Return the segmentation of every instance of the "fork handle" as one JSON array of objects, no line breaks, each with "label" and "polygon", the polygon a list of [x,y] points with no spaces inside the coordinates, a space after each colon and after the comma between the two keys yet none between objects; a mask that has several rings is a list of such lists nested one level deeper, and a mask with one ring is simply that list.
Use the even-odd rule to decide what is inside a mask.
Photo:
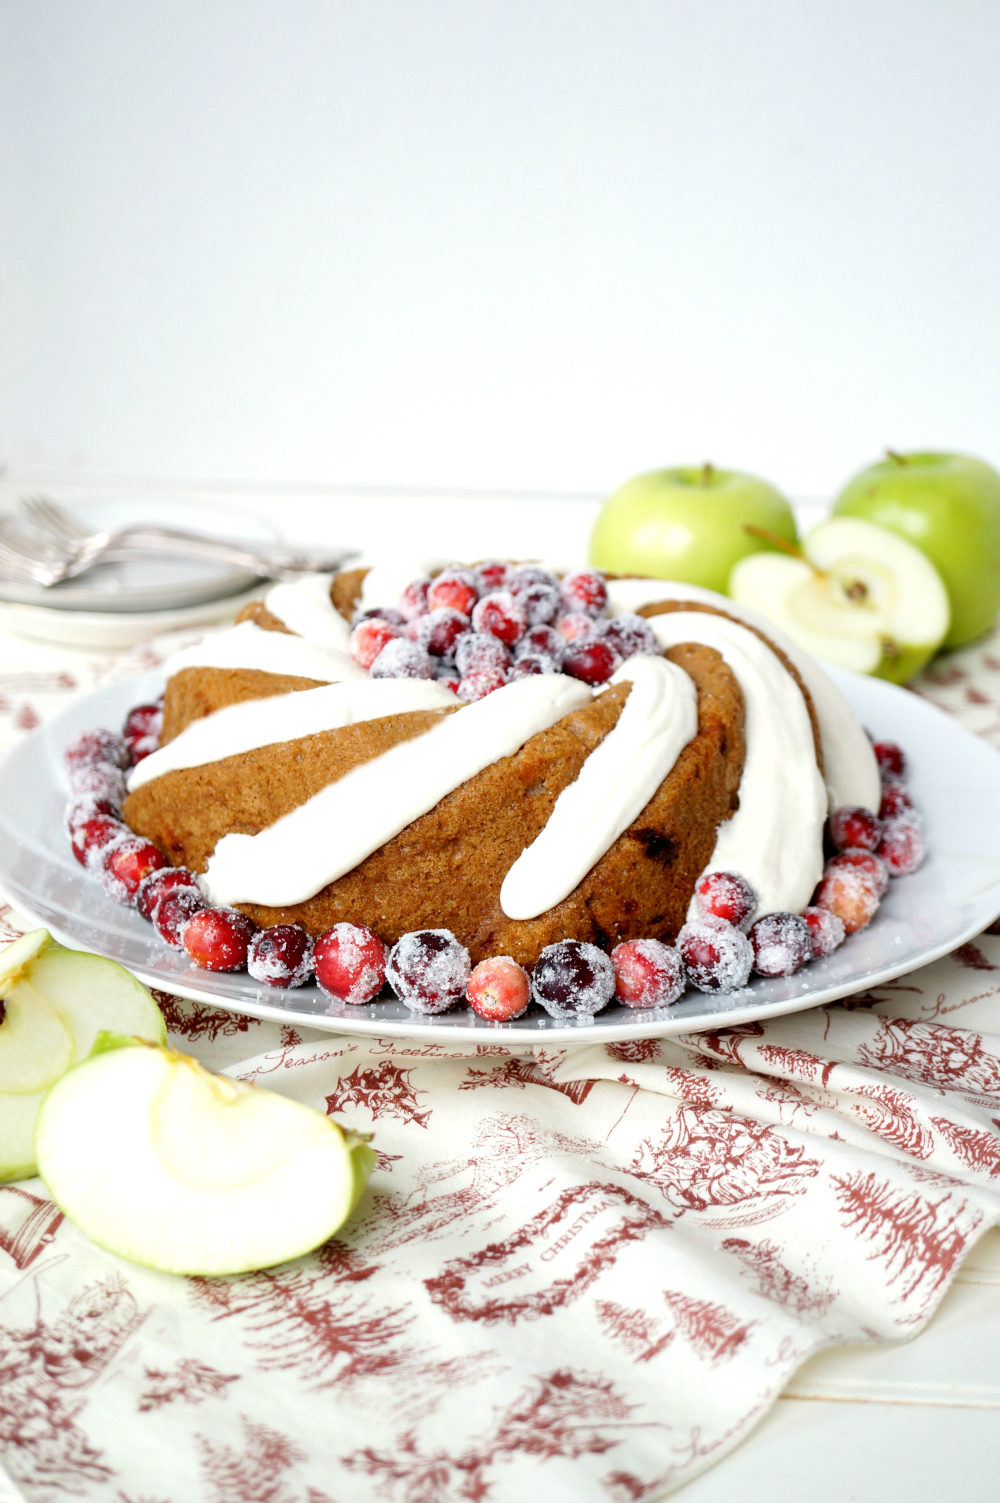
[{"label": "fork handle", "polygon": [[71,572],[71,578],[100,562],[129,560],[143,553],[158,552],[175,556],[217,560],[265,577],[279,578],[285,575],[311,571],[332,573],[355,554],[348,549],[292,548],[280,544],[257,546],[232,544],[179,529],[160,527],[136,526],[112,534],[96,554],[81,558]]}]

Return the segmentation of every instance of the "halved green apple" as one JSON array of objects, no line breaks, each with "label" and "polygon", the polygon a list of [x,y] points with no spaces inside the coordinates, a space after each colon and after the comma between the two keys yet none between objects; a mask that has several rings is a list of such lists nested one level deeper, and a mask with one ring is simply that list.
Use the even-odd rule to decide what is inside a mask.
[{"label": "halved green apple", "polygon": [[80,1059],[87,1057],[98,1034],[105,1030],[130,1033],[157,1042],[166,1042],[164,1019],[148,990],[117,963],[96,955],[69,950],[56,943],[44,928],[27,933],[0,954],[0,1182],[28,1177],[36,1173],[33,1142],[36,1116],[45,1091]]},{"label": "halved green apple", "polygon": [[950,613],[947,591],[935,567],[917,547],[882,526],[843,516],[822,522],[805,537],[799,558],[783,552],[756,553],[738,562],[730,575],[729,593],[735,601],[768,617],[806,650],[829,663],[905,684],[941,646],[948,632]]},{"label": "halved green apple", "polygon": [[91,1056],[68,1072],[49,1090],[39,1113],[35,1140],[39,1171],[59,1207],[97,1243],[115,1253],[161,1271],[206,1276],[251,1271],[291,1259],[321,1244],[345,1221],[359,1199],[377,1157],[364,1141],[312,1108],[267,1090],[211,1073],[188,1055],[137,1040],[102,1034]]}]

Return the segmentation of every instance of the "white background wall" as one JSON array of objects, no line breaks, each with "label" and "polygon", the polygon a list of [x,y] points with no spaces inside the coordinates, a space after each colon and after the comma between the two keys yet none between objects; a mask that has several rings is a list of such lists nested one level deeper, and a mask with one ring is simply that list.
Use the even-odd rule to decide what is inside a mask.
[{"label": "white background wall", "polygon": [[826,493],[884,445],[964,447],[1000,462],[1000,4],[988,0],[286,0],[0,0],[0,458],[15,475],[190,477],[271,482],[602,492],[643,467],[706,458],[759,470],[798,494]]}]

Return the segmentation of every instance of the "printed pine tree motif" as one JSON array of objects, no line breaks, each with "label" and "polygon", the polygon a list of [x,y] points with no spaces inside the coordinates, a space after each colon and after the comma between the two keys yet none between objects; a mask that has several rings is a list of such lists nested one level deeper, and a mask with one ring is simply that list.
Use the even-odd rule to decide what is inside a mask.
[{"label": "printed pine tree motif", "polygon": [[990,972],[1000,969],[986,958],[981,949],[974,943],[970,941],[960,946],[951,953],[951,958],[959,964],[968,969]]},{"label": "printed pine tree motif", "polygon": [[633,1063],[653,1061],[660,1057],[660,1046],[656,1039],[637,1039],[614,1043],[604,1046],[607,1054],[613,1060]]},{"label": "printed pine tree motif", "polygon": [[1000,1137],[985,1131],[964,1126],[944,1117],[932,1117],[931,1121],[956,1156],[968,1169],[988,1175],[991,1180],[1000,1176]]},{"label": "printed pine tree motif", "polygon": [[826,1060],[808,1051],[774,1044],[762,1044],[758,1050],[762,1061],[779,1069],[782,1074],[806,1083],[826,1086],[836,1065],[836,1061]]},{"label": "printed pine tree motif", "polygon": [[877,1035],[871,1044],[858,1050],[858,1062],[908,1079],[941,1088],[988,1095],[1000,1099],[1000,1059],[986,1050],[981,1036],[969,1030],[961,1030],[942,1025],[897,1018],[879,1018]]},{"label": "printed pine tree motif", "polygon": [[934,1140],[932,1134],[915,1116],[920,1106],[911,1095],[894,1087],[880,1083],[871,1083],[859,1087],[856,1092],[857,1099],[850,1102],[850,1109],[870,1131],[913,1157],[924,1160],[934,1152]]},{"label": "printed pine tree motif", "polygon": [[330,1116],[350,1105],[362,1105],[368,1109],[373,1119],[391,1117],[426,1128],[430,1122],[431,1110],[419,1108],[418,1097],[428,1093],[411,1085],[412,1068],[401,1068],[387,1060],[375,1065],[357,1067],[352,1073],[341,1078],[332,1094],[326,1097],[326,1111]]},{"label": "printed pine tree motif", "polygon": [[896,1302],[903,1303],[918,1293],[920,1297],[906,1323],[919,1319],[932,1298],[956,1266],[970,1238],[982,1220],[982,1212],[970,1208],[966,1200],[955,1206],[950,1193],[933,1202],[916,1192],[908,1193],[877,1179],[875,1173],[856,1172],[850,1175],[830,1177],[840,1208],[840,1222],[873,1248],[868,1259],[881,1261],[885,1267],[887,1287],[898,1286]]},{"label": "printed pine tree motif", "polygon": [[663,1296],[674,1317],[683,1336],[700,1356],[714,1363],[733,1357],[757,1322],[753,1321],[742,1322],[723,1306],[676,1291],[664,1290]]},{"label": "printed pine tree motif", "polygon": [[168,1033],[180,1035],[189,1040],[205,1039],[212,1042],[221,1037],[233,1037],[261,1025],[261,1020],[231,1013],[200,1003],[185,1000],[171,994],[153,988],[152,993],[164,1017]]},{"label": "printed pine tree motif", "polygon": [[790,1310],[798,1317],[823,1317],[836,1296],[831,1289],[814,1289],[805,1278],[789,1270],[781,1260],[780,1250],[776,1244],[766,1239],[755,1245],[742,1238],[727,1238],[722,1243],[723,1249],[735,1255],[744,1264],[744,1272],[752,1276],[757,1294]]},{"label": "printed pine tree motif", "polygon": [[194,1359],[180,1359],[172,1372],[146,1367],[145,1372],[146,1385],[139,1397],[138,1410],[144,1412],[156,1409],[178,1400],[197,1405],[209,1397],[226,1397],[228,1385],[239,1380],[239,1374],[223,1374],[209,1365]]},{"label": "printed pine tree motif", "polygon": [[628,1308],[609,1300],[596,1300],[595,1306],[599,1321],[606,1334],[624,1347],[636,1362],[648,1362],[668,1346],[674,1337],[674,1331],[664,1329],[663,1324],[644,1311],[636,1308]]},{"label": "printed pine tree motif", "polygon": [[679,1067],[666,1067],[664,1071],[665,1081],[671,1093],[678,1098],[704,1108],[719,1106],[722,1093],[722,1088],[720,1084],[695,1071]]},{"label": "printed pine tree motif", "polygon": [[238,1451],[198,1433],[194,1438],[200,1455],[200,1463],[211,1503],[293,1503],[301,1503],[301,1493],[289,1485],[288,1472],[308,1458],[284,1435],[241,1415],[245,1445]]}]

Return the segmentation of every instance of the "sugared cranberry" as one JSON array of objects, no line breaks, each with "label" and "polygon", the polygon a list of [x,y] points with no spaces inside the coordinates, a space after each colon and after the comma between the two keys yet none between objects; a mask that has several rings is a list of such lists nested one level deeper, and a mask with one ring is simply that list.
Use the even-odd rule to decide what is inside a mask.
[{"label": "sugared cranberry", "polygon": [[309,980],[312,973],[313,942],[305,930],[295,925],[275,925],[259,931],[250,940],[247,957],[247,970],[252,978],[272,986],[291,988],[300,986]]},{"label": "sugared cranberry", "polygon": [[503,670],[488,669],[470,671],[461,679],[457,693],[459,698],[467,703],[472,703],[484,698],[489,694],[505,686],[508,677]]},{"label": "sugared cranberry", "polygon": [[846,933],[842,920],[834,913],[828,909],[810,906],[804,910],[802,916],[809,928],[811,936],[813,958],[822,958],[834,952],[844,941]]},{"label": "sugared cranberry", "polygon": [[313,965],[316,979],[322,990],[333,998],[352,1005],[360,1005],[372,1001],[384,987],[388,948],[370,928],[342,922],[331,927],[316,940],[313,955]]},{"label": "sugared cranberry", "polygon": [[508,1022],[522,1015],[529,1004],[531,993],[530,979],[527,972],[509,956],[490,957],[475,967],[469,979],[467,993],[469,1004],[478,1015],[489,1021]]},{"label": "sugared cranberry", "polygon": [[447,608],[455,610],[467,616],[471,615],[478,599],[478,588],[475,574],[469,570],[451,569],[441,573],[432,582],[427,595],[428,610]]},{"label": "sugared cranberry", "polygon": [[350,653],[355,662],[364,669],[370,669],[375,659],[387,644],[401,636],[401,627],[379,617],[372,617],[358,623],[352,630],[349,641]]},{"label": "sugared cranberry", "polygon": [[457,695],[460,687],[460,680],[453,668],[448,668],[442,671],[435,671],[434,680],[452,693]]},{"label": "sugared cranberry", "polygon": [[830,840],[837,850],[852,848],[876,851],[883,833],[880,819],[870,810],[861,806],[841,806],[831,814],[828,825]]},{"label": "sugared cranberry", "polygon": [[79,862],[86,867],[91,868],[97,864],[97,854],[114,841],[124,837],[129,833],[127,827],[119,820],[103,815],[98,815],[82,821],[76,825],[71,834],[71,841],[74,854]]},{"label": "sugared cranberry", "polygon": [[64,764],[71,773],[81,768],[98,765],[107,765],[120,769],[128,768],[130,761],[128,750],[123,738],[104,728],[96,728],[79,732],[68,744],[64,753]]},{"label": "sugared cranberry", "polygon": [[535,566],[525,566],[512,573],[506,587],[519,601],[525,610],[528,625],[551,624],[559,613],[560,601],[558,582],[550,572]]},{"label": "sugared cranberry", "polygon": [[464,999],[471,972],[469,952],[448,929],[427,929],[407,933],[391,948],[386,965],[386,977],[398,997],[413,1011],[424,1014],[435,1014],[446,1010]]},{"label": "sugared cranberry", "polygon": [[411,624],[413,639],[432,656],[449,662],[454,660],[457,643],[469,630],[469,617],[452,608],[436,608]]},{"label": "sugared cranberry", "polygon": [[185,867],[168,867],[156,869],[143,878],[137,890],[135,906],[140,915],[148,921],[152,921],[157,907],[167,894],[182,888],[187,888],[199,891],[196,875]]},{"label": "sugared cranberry", "polygon": [[250,919],[236,910],[228,907],[207,907],[194,914],[188,921],[183,932],[183,949],[194,963],[207,970],[219,972],[234,972],[245,969],[250,941],[258,926]]},{"label": "sugared cranberry", "polygon": [[400,636],[387,642],[373,661],[369,671],[372,678],[396,678],[429,679],[434,676],[434,661],[424,648]]},{"label": "sugared cranberry", "polygon": [[527,615],[524,605],[508,591],[504,590],[485,595],[477,604],[472,613],[472,625],[475,632],[492,635],[508,646],[513,646],[525,632],[527,625]]},{"label": "sugared cranberry", "polygon": [[884,783],[882,789],[882,795],[879,813],[880,820],[886,821],[905,815],[915,820],[918,816],[911,795],[902,783]]},{"label": "sugared cranberry", "polygon": [[876,741],[873,745],[873,749],[880,768],[883,780],[887,781],[901,779],[905,776],[906,760],[902,749],[896,744],[890,741]]},{"label": "sugared cranberry", "polygon": [[566,640],[554,627],[544,624],[538,624],[528,629],[515,648],[515,660],[529,655],[552,659],[560,665],[566,648]]},{"label": "sugared cranberry", "polygon": [[744,926],[750,919],[757,905],[757,895],[743,876],[737,873],[724,871],[707,873],[698,880],[695,887],[695,900],[698,911],[704,918],[717,918],[739,927]]},{"label": "sugared cranberry", "polygon": [[811,959],[813,954],[812,931],[804,918],[789,912],[778,912],[765,915],[755,921],[747,933],[754,952],[754,969],[758,974],[769,977],[782,977],[792,975]]},{"label": "sugared cranberry", "polygon": [[101,863],[103,884],[109,895],[119,902],[132,905],[142,880],[153,871],[166,867],[168,863],[160,850],[150,842],[135,836],[127,836],[109,845]]},{"label": "sugared cranberry", "polygon": [[892,876],[900,876],[912,873],[921,865],[926,854],[926,842],[920,825],[912,819],[900,817],[885,824],[882,840],[877,853],[885,862]]},{"label": "sugared cranberry", "polygon": [[595,624],[589,617],[578,612],[561,615],[555,623],[555,628],[567,643],[583,637],[590,637],[593,633]]},{"label": "sugared cranberry", "polygon": [[155,931],[167,944],[179,949],[183,948],[183,937],[187,924],[194,915],[207,907],[207,901],[198,889],[188,886],[181,886],[165,894],[158,903],[152,920]]},{"label": "sugared cranberry", "polygon": [[398,604],[399,611],[406,621],[410,621],[423,614],[428,610],[428,596],[431,583],[430,578],[420,578],[409,583],[403,591]]},{"label": "sugared cranberry", "polygon": [[596,946],[583,941],[565,940],[543,948],[532,974],[532,996],[555,1019],[566,1019],[582,1016],[592,1016],[603,1009],[614,996],[616,983],[615,972],[610,958]]},{"label": "sugared cranberry", "polygon": [[609,620],[604,627],[603,638],[613,649],[621,661],[640,654],[659,655],[661,650],[654,633],[647,620],[635,613],[625,613]]},{"label": "sugared cranberry", "polygon": [[511,662],[511,655],[507,647],[497,638],[486,633],[469,632],[459,639],[456,647],[455,666],[460,676],[490,669],[504,671],[508,668]]},{"label": "sugared cranberry", "polygon": [[610,678],[617,664],[617,659],[613,648],[601,638],[581,637],[570,642],[564,655],[561,672],[591,685],[603,684]]},{"label": "sugared cranberry", "polygon": [[720,919],[695,920],[684,925],[677,938],[677,948],[683,961],[688,980],[702,992],[729,992],[743,988],[748,982],[754,959],[753,947],[745,934],[735,926]]},{"label": "sugared cranberry", "polygon": [[812,906],[828,909],[840,918],[848,935],[863,929],[873,918],[879,906],[879,895],[874,881],[863,869],[851,865],[830,863],[814,895]]},{"label": "sugared cranberry", "polygon": [[70,801],[66,807],[65,818],[66,827],[72,833],[80,825],[91,819],[101,816],[117,819],[121,807],[109,799],[85,796]]},{"label": "sugared cranberry", "polygon": [[78,767],[70,773],[70,787],[75,798],[88,797],[106,801],[118,810],[122,807],[126,794],[126,788],[122,772],[115,766],[108,764],[91,764]]},{"label": "sugared cranberry", "polygon": [[381,619],[402,628],[405,624],[407,619],[400,610],[392,607],[374,607],[355,612],[351,622],[352,628],[364,620],[375,619]]},{"label": "sugared cranberry", "polygon": [[158,749],[162,730],[163,714],[162,703],[149,703],[133,707],[126,719],[122,734],[129,751],[132,764],[135,765]]},{"label": "sugared cranberry", "polygon": [[684,964],[677,950],[655,939],[638,939],[620,943],[610,953],[616,979],[615,995],[618,1001],[631,1008],[642,1009],[667,1006],[677,1001],[685,990],[686,982]]},{"label": "sugared cranberry", "polygon": [[481,595],[500,590],[505,587],[511,571],[510,565],[503,561],[491,560],[477,565],[474,571]]},{"label": "sugared cranberry", "polygon": [[562,579],[560,593],[564,612],[578,612],[593,618],[601,616],[607,604],[607,589],[603,576],[595,570],[580,569],[571,572]]},{"label": "sugared cranberry", "polygon": [[875,887],[877,895],[881,900],[888,888],[890,872],[886,863],[879,854],[858,848],[849,848],[834,855],[825,867],[827,871],[853,867],[865,873]]},{"label": "sugared cranberry", "polygon": [[524,677],[559,673],[559,667],[554,659],[540,654],[528,654],[518,659],[509,671],[507,677],[508,682],[514,682]]}]

